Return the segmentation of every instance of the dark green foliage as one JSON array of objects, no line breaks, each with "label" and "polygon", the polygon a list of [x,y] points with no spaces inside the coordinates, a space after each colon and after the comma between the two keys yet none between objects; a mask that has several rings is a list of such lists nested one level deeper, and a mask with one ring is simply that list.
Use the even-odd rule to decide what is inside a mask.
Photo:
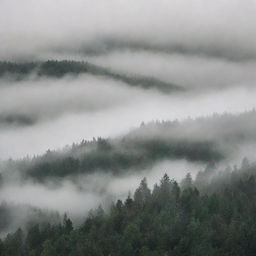
[{"label": "dark green foliage", "polygon": [[[218,161],[223,158],[222,154],[218,151],[213,143],[207,142],[192,142],[180,140],[180,141],[173,140],[169,141],[161,139],[131,140],[114,141],[109,139],[102,139],[100,138],[91,142],[83,142],[79,145],[73,146],[72,150],[67,154],[60,154],[48,153],[31,162],[27,162],[28,166],[25,170],[25,175],[33,178],[39,181],[42,181],[50,177],[65,177],[69,175],[86,174],[96,172],[110,172],[116,174],[122,174],[132,168],[139,171],[154,164],[155,163],[164,159],[187,159],[193,161],[200,161],[204,162],[209,161]],[[76,153],[80,151],[84,153]]]},{"label": "dark green foliage", "polygon": [[[147,185],[146,179],[142,180],[140,185],[136,191],[133,198],[129,196],[124,202],[118,200],[116,204],[112,206],[109,213],[105,213],[101,207],[91,212],[81,227],[73,229],[71,220],[65,215],[62,225],[32,225],[26,235],[19,229],[16,233],[9,235],[0,245],[0,255],[42,255],[53,256],[61,255],[120,256],[160,256],[164,255],[173,256],[230,256],[252,256],[256,254],[256,167],[248,167],[247,169],[220,174],[215,173],[207,182],[209,189],[207,193],[201,191],[201,187],[196,188],[190,176],[186,176],[184,189],[180,189],[179,185],[165,174],[158,185],[157,184],[151,192]],[[209,171],[207,167],[205,172]]]}]

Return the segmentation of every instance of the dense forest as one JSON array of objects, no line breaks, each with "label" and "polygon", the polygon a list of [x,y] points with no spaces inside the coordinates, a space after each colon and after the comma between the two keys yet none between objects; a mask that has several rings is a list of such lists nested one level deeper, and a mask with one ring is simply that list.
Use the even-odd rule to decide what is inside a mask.
[{"label": "dense forest", "polygon": [[217,256],[225,255],[244,256],[255,255],[256,229],[255,219],[256,207],[255,199],[256,193],[256,168],[254,164],[249,164],[248,160],[244,159],[240,169],[230,167],[221,172],[217,172],[214,165],[210,165],[205,170],[198,173],[194,181],[189,173],[179,184],[174,180],[170,179],[166,173],[159,182],[152,190],[148,187],[145,177],[141,182],[133,196],[129,195],[124,201],[119,200],[112,204],[109,210],[104,211],[102,207],[91,211],[81,226],[74,228],[72,221],[66,214],[61,224],[51,224],[46,222],[39,224],[30,224],[25,230],[19,229],[2,240],[0,248],[1,255],[45,255],[49,256],[70,255],[89,255],[93,256],[122,255],[156,256],[165,255],[198,256],[202,255]]}]

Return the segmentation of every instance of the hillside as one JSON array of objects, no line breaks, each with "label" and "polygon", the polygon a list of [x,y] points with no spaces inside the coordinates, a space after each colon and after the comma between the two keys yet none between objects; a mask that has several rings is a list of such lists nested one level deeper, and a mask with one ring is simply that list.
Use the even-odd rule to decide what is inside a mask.
[{"label": "hillside", "polygon": [[31,178],[41,182],[51,177],[60,178],[71,176],[99,173],[111,173],[117,175],[122,175],[129,171],[138,172],[147,168],[149,169],[157,163],[167,159],[172,160],[183,159],[193,162],[203,163],[228,161],[234,156],[241,158],[248,153],[243,151],[239,153],[239,149],[254,144],[256,139],[254,135],[256,127],[256,112],[252,111],[238,115],[227,114],[195,119],[196,120],[188,119],[181,122],[176,121],[170,122],[155,122],[144,124],[125,135],[115,138],[100,138],[89,141],[84,141],[66,148],[62,151],[49,151],[44,155],[26,159],[6,162],[6,169],[10,168],[15,169],[26,178]]},{"label": "hillside", "polygon": [[[256,190],[256,183],[255,179],[256,169],[255,165],[249,165],[245,159],[242,168],[219,173],[212,168],[200,173],[193,182],[189,174],[183,179],[180,185],[174,180],[172,180],[165,174],[157,185],[152,190],[148,188],[146,179],[143,179],[132,197],[130,195],[123,201],[119,200],[112,205],[109,211],[105,212],[101,207],[92,211],[80,227],[74,228],[70,219],[65,215],[62,225],[38,224],[30,226],[26,234],[20,228],[13,234],[9,235],[1,244],[0,251],[2,255],[57,255],[89,255],[93,256],[104,255],[127,256],[131,255],[146,256],[175,255],[180,256],[191,255],[198,256],[202,255],[217,256],[232,255],[243,256],[254,255],[255,247],[255,216],[256,206],[255,202]],[[207,184],[207,192],[204,190]]]}]

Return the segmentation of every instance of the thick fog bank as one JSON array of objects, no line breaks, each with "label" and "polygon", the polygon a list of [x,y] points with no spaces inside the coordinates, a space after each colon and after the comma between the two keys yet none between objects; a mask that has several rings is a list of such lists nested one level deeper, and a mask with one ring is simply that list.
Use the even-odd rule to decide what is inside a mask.
[{"label": "thick fog bank", "polygon": [[118,199],[125,199],[129,193],[133,193],[138,186],[143,177],[147,177],[150,188],[153,188],[154,184],[166,173],[172,178],[180,181],[189,171],[194,177],[198,171],[203,169],[205,165],[195,164],[185,161],[164,161],[148,169],[142,170],[139,174],[129,170],[126,175],[116,176],[110,174],[96,173],[89,175],[84,175],[60,181],[56,180],[54,181],[48,180],[47,183],[41,184],[30,181],[23,182],[18,176],[13,177],[9,172],[10,177],[5,177],[4,181],[1,187],[0,200],[17,205],[27,205],[53,212],[57,211],[61,214],[67,213],[74,219],[75,223],[85,217],[91,209],[98,207],[100,204],[107,210],[113,201],[114,202]]}]

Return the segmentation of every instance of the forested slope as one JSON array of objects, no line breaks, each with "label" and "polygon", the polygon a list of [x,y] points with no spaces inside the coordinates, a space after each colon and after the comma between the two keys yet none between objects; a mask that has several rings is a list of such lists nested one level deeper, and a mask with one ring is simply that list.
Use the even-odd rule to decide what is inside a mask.
[{"label": "forested slope", "polygon": [[49,151],[41,156],[13,161],[6,161],[4,169],[8,171],[9,169],[16,170],[26,178],[31,178],[38,181],[44,181],[51,177],[60,178],[64,178],[74,175],[98,173],[109,173],[117,175],[122,175],[129,171],[138,172],[146,168],[150,168],[155,164],[164,160],[171,160],[184,159],[193,162],[205,163],[212,162],[218,163],[223,160],[227,160],[235,154],[238,154],[240,149],[245,145],[256,143],[256,139],[254,135],[256,127],[256,111],[251,111],[240,115],[235,115],[227,114],[195,119],[188,119],[181,122],[176,121],[168,122],[155,122],[144,124],[128,133],[122,136],[115,138],[100,138],[75,144],[60,151]]},{"label": "forested slope", "polygon": [[74,229],[71,220],[65,216],[62,225],[34,225],[30,227],[27,233],[19,229],[16,233],[9,235],[1,243],[1,255],[45,255],[49,256],[70,255],[89,255],[93,256],[110,255],[128,256],[132,255],[147,256],[174,255],[179,256],[220,256],[224,255],[241,256],[255,255],[256,251],[256,213],[256,183],[255,179],[256,169],[254,165],[249,165],[246,158],[240,170],[236,169],[217,173],[213,167],[199,173],[194,182],[188,174],[180,184],[164,175],[159,184],[155,184],[153,191],[148,188],[146,179],[142,180],[140,185],[133,196],[129,196],[123,201],[119,200],[113,204],[110,210],[106,213],[101,207],[92,211],[81,226]]}]

